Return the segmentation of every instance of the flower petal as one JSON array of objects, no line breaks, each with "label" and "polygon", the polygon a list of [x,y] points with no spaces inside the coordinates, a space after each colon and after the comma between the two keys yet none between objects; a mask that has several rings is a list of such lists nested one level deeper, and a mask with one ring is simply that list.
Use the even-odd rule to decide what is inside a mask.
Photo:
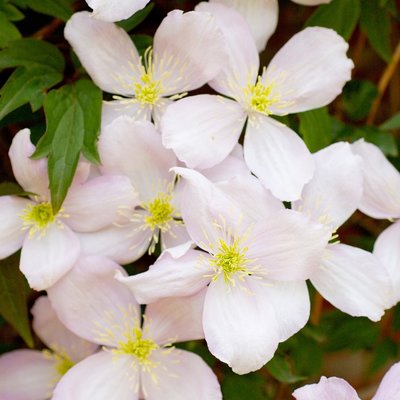
[{"label": "flower petal", "polygon": [[21,253],[20,268],[26,277],[31,288],[38,290],[44,290],[50,287],[71,269],[74,265],[80,253],[80,248],[79,241],[74,232],[66,225],[59,225],[55,223],[48,227],[44,236],[37,235],[33,236],[28,235],[25,237]]},{"label": "flower petal", "polygon": [[376,146],[361,139],[352,144],[352,150],[362,158],[362,165],[364,180],[363,196],[359,208],[362,212],[374,218],[379,218],[383,219],[400,217],[400,175],[396,168],[388,161],[380,149]]},{"label": "flower petal", "polygon": [[244,144],[244,154],[246,163],[254,174],[259,178],[266,188],[270,189],[273,195],[280,199],[289,201],[296,200],[300,197],[303,186],[311,180],[314,172],[314,161],[305,144],[297,134],[284,125],[268,117],[259,116],[257,119],[249,119]]},{"label": "flower petal", "polygon": [[271,61],[267,69],[263,74],[262,79],[263,84],[271,87],[277,98],[276,102],[270,106],[270,110],[277,115],[300,112],[324,106],[330,103],[341,92],[344,85],[351,77],[351,70],[355,64],[346,56],[348,45],[341,36],[337,34],[334,30],[320,27],[309,27],[294,35],[278,52]]},{"label": "flower petal", "polygon": [[327,225],[334,231],[346,221],[356,210],[361,202],[363,178],[361,167],[361,158],[352,154],[350,144],[343,142],[330,145],[314,154],[314,158],[316,165],[315,173],[312,179],[303,189],[301,200],[292,204],[292,208],[307,214],[314,220]]},{"label": "flower petal", "polygon": [[120,400],[138,400],[139,396],[139,371],[132,366],[132,356],[124,355],[115,356],[111,351],[102,351],[89,357],[79,363],[69,370],[60,381],[54,391],[52,400],[86,400],[90,399],[103,400],[117,399]]},{"label": "flower petal", "polygon": [[382,380],[376,393],[372,400],[392,400],[396,399],[399,395],[400,391],[400,363],[395,363],[389,370],[385,375]]},{"label": "flower petal", "polygon": [[278,22],[278,1],[276,0],[210,0],[211,4],[215,2],[224,4],[237,10],[246,20],[250,28],[257,47],[258,52],[264,51],[268,40],[275,30]]},{"label": "flower petal", "polygon": [[313,6],[315,5],[324,4],[330,3],[331,0],[291,0],[298,4]]},{"label": "flower petal", "polygon": [[[142,372],[141,378],[146,400],[159,400],[163,399],[184,400],[222,400],[221,390],[217,379],[211,368],[197,355],[184,350],[174,349],[168,352],[154,351],[154,362],[159,362],[161,365],[150,373]],[[152,373],[156,376],[157,381],[155,384]]]},{"label": "flower petal", "polygon": [[162,139],[164,146],[173,150],[179,159],[191,168],[209,168],[223,161],[233,149],[238,140],[244,125],[246,116],[240,105],[234,101],[213,95],[199,95],[185,98],[169,106],[161,122]]},{"label": "flower petal", "polygon": [[156,32],[154,38],[153,55],[154,79],[162,82],[164,96],[185,92],[199,88],[215,77],[221,68],[225,59],[223,35],[217,26],[213,17],[208,13],[193,11],[185,13],[179,10],[173,10],[164,18]]},{"label": "flower petal", "polygon": [[388,294],[391,289],[388,274],[377,258],[372,254],[364,250],[354,247],[342,244],[328,245],[328,252],[324,258],[321,267],[317,269],[311,278],[311,282],[321,294],[324,297],[331,303],[342,311],[354,316],[364,316],[374,321],[379,321],[388,305]]},{"label": "flower petal", "polygon": [[113,278],[117,270],[124,274],[122,267],[107,259],[93,256],[80,258],[72,271],[64,277],[48,290],[48,296],[60,320],[75,334],[95,343],[114,346],[118,341],[124,338],[122,330],[127,318],[138,319],[139,315],[139,308],[136,301],[130,291],[122,284]]},{"label": "flower petal", "polygon": [[52,359],[45,357],[43,353],[39,351],[23,349],[24,350],[17,350],[3,354],[0,358],[0,398],[4,400],[41,400],[50,398],[54,387],[60,377],[56,370]]},{"label": "flower petal", "polygon": [[147,106],[135,101],[134,99],[120,99],[122,100],[103,101],[102,106],[101,125],[103,129],[105,127],[119,117],[122,116],[128,117],[137,121],[151,121],[151,107]]},{"label": "flower petal", "polygon": [[65,37],[71,45],[82,64],[95,83],[103,90],[110,93],[115,93],[125,95],[134,95],[134,84],[139,80],[141,73],[139,68],[140,62],[138,53],[129,36],[123,29],[118,27],[113,23],[101,21],[96,19],[88,12],[78,12],[73,15],[66,25],[64,33]]},{"label": "flower petal", "polygon": [[123,20],[128,18],[138,11],[145,7],[150,0],[110,0],[85,0],[88,4],[93,10],[93,16],[98,19],[106,21],[113,22]]},{"label": "flower petal", "polygon": [[298,400],[313,400],[317,399],[332,400],[360,400],[355,390],[344,380],[340,378],[332,377],[331,378],[321,377],[319,383],[315,384],[306,385],[298,389],[293,392],[293,396]]}]

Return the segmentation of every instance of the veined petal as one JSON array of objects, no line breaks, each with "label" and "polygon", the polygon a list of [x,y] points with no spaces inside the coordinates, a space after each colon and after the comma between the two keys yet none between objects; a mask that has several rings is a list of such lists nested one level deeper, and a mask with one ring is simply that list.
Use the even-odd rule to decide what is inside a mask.
[{"label": "veined petal", "polygon": [[161,365],[153,371],[157,379],[156,383],[150,373],[142,372],[141,379],[146,400],[160,400],[164,399],[183,400],[222,400],[221,390],[218,381],[211,368],[197,355],[184,350],[174,349],[170,351],[155,350],[153,360]]},{"label": "veined petal", "polygon": [[128,18],[135,13],[145,7],[150,0],[85,0],[88,4],[93,10],[93,16],[98,19],[106,21],[113,22],[123,20]]},{"label": "veined petal", "polygon": [[31,310],[33,317],[33,329],[40,339],[44,343],[56,353],[63,355],[67,355],[71,361],[75,363],[88,356],[94,353],[98,347],[96,344],[87,341],[75,335],[64,326],[58,318],[47,296],[41,296],[36,300],[34,305]]},{"label": "veined petal", "polygon": [[267,297],[258,293],[268,288],[260,286],[257,281],[248,277],[240,286],[232,287],[226,285],[223,279],[219,279],[210,283],[205,300],[203,318],[203,326],[208,347],[213,355],[230,366],[236,374],[243,374],[257,370],[272,358],[280,339],[280,335],[275,313],[272,305]]},{"label": "veined petal", "polygon": [[23,230],[23,222],[20,216],[23,214],[23,211],[29,204],[34,204],[28,200],[14,196],[0,196],[0,259],[3,259],[11,255],[21,248],[27,232]]},{"label": "veined petal", "polygon": [[364,250],[354,247],[342,244],[328,245],[327,252],[322,262],[321,267],[317,269],[310,279],[312,283],[320,293],[324,297],[331,303],[342,311],[354,316],[364,316],[374,321],[379,321],[388,305],[388,296],[391,289],[389,276],[385,269],[376,256]]},{"label": "veined petal", "polygon": [[199,95],[182,99],[168,107],[161,122],[162,141],[165,147],[172,149],[180,160],[185,162],[189,168],[209,168],[223,161],[233,149],[239,138],[245,122],[246,114],[240,105],[234,101],[213,95]]},{"label": "veined petal", "polygon": [[385,375],[382,380],[376,393],[372,400],[393,400],[397,398],[400,392],[400,363],[395,363],[389,370]]},{"label": "veined petal", "polygon": [[173,224],[170,230],[160,233],[161,239],[161,246],[162,250],[163,250],[180,245],[192,240],[189,235],[184,224]]},{"label": "veined petal", "polygon": [[164,251],[155,264],[151,266],[149,270],[143,273],[132,276],[126,277],[118,275],[117,279],[126,285],[132,292],[137,300],[143,304],[153,303],[167,297],[174,297],[189,296],[198,292],[209,283],[212,269],[206,262],[207,255],[201,251],[189,249],[184,254],[177,257],[173,255],[174,248]]},{"label": "veined petal", "polygon": [[361,166],[361,158],[352,154],[350,144],[343,142],[335,143],[321,150],[314,154],[314,158],[316,165],[315,173],[312,179],[304,188],[302,192],[301,200],[296,201],[291,207],[307,214],[314,220],[327,225],[334,231],[345,222],[358,207],[361,200],[362,192],[363,176]]},{"label": "veined petal", "polygon": [[301,192],[305,184],[311,180],[314,172],[314,160],[303,141],[294,131],[269,117],[261,116],[253,118],[249,119],[244,142],[244,152],[245,160],[250,169],[261,181],[267,189],[271,190],[272,194],[281,200],[291,201],[300,198]]},{"label": "veined petal", "polygon": [[264,51],[268,40],[275,30],[278,22],[278,1],[276,0],[210,0],[211,3],[216,2],[221,3],[234,8],[245,18],[249,26],[256,44],[258,52]]},{"label": "veined petal", "polygon": [[223,4],[203,2],[196,6],[196,10],[207,12],[211,13],[215,18],[218,26],[224,35],[226,55],[222,63],[223,67],[218,75],[208,84],[216,91],[230,97],[237,98],[240,94],[243,88],[250,84],[254,84],[258,73],[259,65],[259,58],[256,45],[248,24],[242,15],[232,7],[228,7]]},{"label": "veined petal", "polygon": [[114,23],[101,21],[95,18],[88,12],[78,12],[73,15],[66,25],[64,33],[65,37],[71,45],[82,64],[95,83],[103,90],[107,92],[125,95],[132,95],[135,93],[134,88],[134,84],[139,81],[141,74],[139,55],[128,34],[121,28],[117,27]]},{"label": "veined petal", "polygon": [[309,27],[293,36],[278,52],[271,61],[261,80],[265,86],[271,86],[277,95],[277,101],[269,107],[273,114],[281,115],[299,112],[321,107],[330,103],[341,92],[344,85],[351,77],[351,70],[355,64],[346,56],[348,45],[341,36],[337,34],[334,30],[320,27]]},{"label": "veined petal", "polygon": [[33,236],[27,235],[24,240],[21,253],[20,266],[21,271],[26,277],[31,288],[38,290],[43,290],[47,289],[55,283],[73,267],[80,253],[80,248],[79,241],[75,234],[68,226],[61,224],[54,223],[48,227],[43,237],[38,234]]},{"label": "veined petal", "polygon": [[47,172],[47,159],[33,160],[29,158],[35,150],[35,146],[30,141],[30,129],[23,129],[16,134],[11,144],[9,151],[9,155],[14,175],[16,179],[25,191],[34,193],[49,198],[49,191],[48,186],[49,184]]},{"label": "veined petal", "polygon": [[174,101],[169,98],[160,98],[154,105],[153,110],[153,114],[152,114],[154,122],[154,125],[159,129],[161,122],[163,116],[166,110]]},{"label": "veined petal", "polygon": [[376,146],[361,139],[352,144],[352,150],[363,159],[362,165],[364,180],[363,194],[359,208],[362,212],[374,218],[396,218],[400,217],[400,174],[396,169],[386,158],[380,149]]},{"label": "veined petal", "polygon": [[144,330],[149,329],[150,335],[155,342],[160,345],[193,340],[204,339],[204,334],[202,324],[202,318],[205,295],[207,289],[205,288],[199,292],[191,296],[167,298],[151,304],[146,307]]},{"label": "veined petal", "polygon": [[134,99],[121,99],[119,100],[107,101],[103,101],[102,105],[102,109],[101,122],[102,129],[119,117],[123,116],[128,117],[136,121],[151,121],[151,107],[147,105],[143,105],[139,102],[134,101]]},{"label": "veined petal", "polygon": [[92,256],[80,258],[72,271],[48,290],[48,296],[60,320],[74,333],[92,342],[110,346],[115,346],[119,340],[125,339],[122,330],[127,322],[133,322],[133,326],[140,320],[139,308],[136,301],[130,291],[122,284],[113,278],[116,272],[126,273],[119,265],[105,258]]},{"label": "veined petal", "polygon": [[76,365],[69,370],[60,381],[54,391],[52,400],[86,400],[90,399],[103,400],[117,399],[120,400],[138,400],[139,396],[139,371],[132,366],[132,356],[126,355],[120,355],[116,356],[110,351],[103,351],[103,350],[87,358]]},{"label": "veined petal", "polygon": [[179,10],[173,10],[162,21],[154,36],[154,64],[154,79],[162,82],[162,95],[166,96],[189,91],[200,87],[215,77],[221,68],[225,59],[223,35],[219,29],[213,16],[208,13],[193,11],[185,13]]},{"label": "veined petal", "polygon": [[0,358],[0,398],[6,400],[41,400],[50,398],[54,387],[59,379],[59,375],[56,370],[54,364],[54,360],[47,358],[41,351],[22,349],[24,350],[17,350],[3,354]]},{"label": "veined petal", "polygon": [[360,400],[355,390],[344,380],[340,378],[332,377],[331,378],[321,377],[319,383],[315,384],[306,385],[298,389],[293,392],[293,396],[298,400],[314,400],[318,399],[331,400]]}]

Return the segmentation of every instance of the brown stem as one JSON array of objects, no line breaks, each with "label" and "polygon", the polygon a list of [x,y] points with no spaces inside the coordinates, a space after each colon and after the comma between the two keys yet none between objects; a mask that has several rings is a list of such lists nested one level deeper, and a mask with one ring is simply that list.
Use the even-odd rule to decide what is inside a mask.
[{"label": "brown stem", "polygon": [[310,320],[313,325],[318,325],[322,314],[323,303],[324,301],[323,297],[317,292],[316,291],[314,298],[313,306],[311,315]]},{"label": "brown stem", "polygon": [[59,26],[63,24],[63,21],[59,19],[53,19],[49,24],[43,27],[37,31],[32,35],[33,38],[42,39],[52,35],[52,34]]}]

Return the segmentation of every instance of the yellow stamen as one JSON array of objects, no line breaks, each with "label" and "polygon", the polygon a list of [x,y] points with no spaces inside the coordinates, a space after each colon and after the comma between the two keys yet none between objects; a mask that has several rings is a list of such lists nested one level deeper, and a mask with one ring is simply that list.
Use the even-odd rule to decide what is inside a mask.
[{"label": "yellow stamen", "polygon": [[255,111],[267,115],[271,115],[270,106],[273,104],[278,102],[280,100],[273,95],[273,85],[269,85],[265,86],[261,81],[261,77],[259,76],[256,84],[249,83],[244,89],[245,100],[249,111]]},{"label": "yellow stamen", "polygon": [[49,225],[55,221],[55,216],[53,212],[51,204],[48,202],[43,201],[43,202],[34,205],[30,204],[25,208],[22,215],[20,216],[23,221],[24,229],[29,229],[29,236],[32,237],[36,232],[40,232],[40,236],[44,236]]},{"label": "yellow stamen", "polygon": [[134,86],[135,94],[137,101],[144,105],[149,104],[154,106],[160,97],[161,93],[161,82],[157,80],[154,80],[151,73],[147,72],[141,76],[141,83],[136,83]]}]

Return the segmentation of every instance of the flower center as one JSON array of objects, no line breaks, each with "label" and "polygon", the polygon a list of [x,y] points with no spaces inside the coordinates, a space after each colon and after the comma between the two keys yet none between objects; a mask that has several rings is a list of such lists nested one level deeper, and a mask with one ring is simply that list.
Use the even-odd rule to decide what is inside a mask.
[{"label": "flower center", "polygon": [[153,201],[143,204],[143,208],[149,212],[149,215],[145,216],[145,225],[154,231],[157,227],[163,232],[169,231],[170,227],[170,223],[173,218],[173,213],[175,212],[175,208],[171,204],[172,199],[172,195],[162,192],[161,191]]},{"label": "flower center", "polygon": [[25,208],[21,217],[23,221],[24,229],[29,229],[29,236],[33,235],[37,232],[41,232],[41,236],[44,236],[49,224],[52,224],[55,220],[55,216],[53,213],[52,207],[50,203],[44,201],[40,203],[35,205],[30,204]]},{"label": "flower center", "polygon": [[261,82],[261,77],[259,76],[256,84],[248,84],[244,91],[246,102],[249,110],[258,112],[267,115],[271,115],[270,106],[278,101],[273,95],[272,92],[273,87],[272,85],[266,86]]},{"label": "flower center", "polygon": [[54,357],[56,359],[56,363],[55,367],[58,373],[62,376],[64,375],[75,365],[68,356],[65,355],[55,354]]},{"label": "flower center", "polygon": [[152,74],[149,72],[145,72],[141,77],[141,83],[136,83],[134,86],[135,95],[137,100],[143,105],[149,104],[155,105],[159,98],[161,93],[161,82],[159,81],[153,80]]}]

